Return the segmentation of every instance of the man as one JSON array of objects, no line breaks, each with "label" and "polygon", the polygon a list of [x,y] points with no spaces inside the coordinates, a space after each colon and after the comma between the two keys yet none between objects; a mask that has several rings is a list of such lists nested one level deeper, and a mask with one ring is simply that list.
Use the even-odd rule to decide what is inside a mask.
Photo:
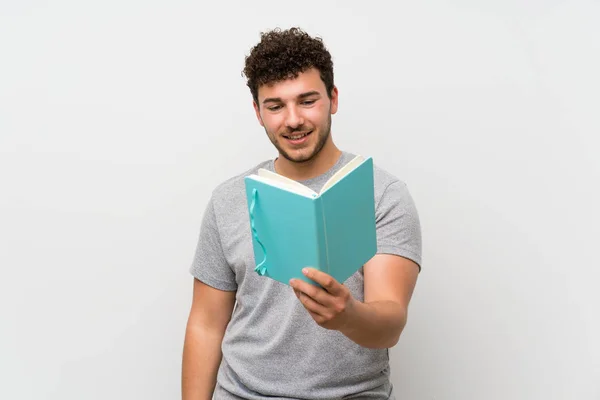
[{"label": "man", "polygon": [[182,388],[184,400],[215,399],[386,399],[395,398],[389,376],[388,349],[396,344],[406,323],[408,306],[420,270],[421,256],[421,232],[416,208],[404,183],[376,166],[374,171],[377,241],[377,254],[345,282],[337,282],[327,274],[308,268],[305,275],[324,286],[319,288],[302,281],[291,281],[289,286],[256,273],[243,178],[262,167],[301,182],[318,192],[328,178],[352,158],[353,154],[338,149],[331,138],[331,116],[338,110],[338,90],[333,81],[333,63],[321,40],[295,28],[265,33],[246,59],[244,73],[247,78],[257,118],[278,152],[278,156],[220,184],[213,192],[203,217],[200,236],[191,271],[194,277],[193,300],[187,326],[183,356]]}]

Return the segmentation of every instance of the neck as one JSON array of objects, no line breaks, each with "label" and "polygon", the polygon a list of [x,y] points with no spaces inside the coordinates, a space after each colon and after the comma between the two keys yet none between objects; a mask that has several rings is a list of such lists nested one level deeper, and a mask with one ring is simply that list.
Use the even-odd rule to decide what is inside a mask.
[{"label": "neck", "polygon": [[289,160],[284,157],[280,156],[276,159],[274,165],[276,173],[297,181],[310,179],[320,175],[326,172],[335,165],[342,153],[333,142],[330,136],[320,152],[313,159],[303,162],[294,162]]}]

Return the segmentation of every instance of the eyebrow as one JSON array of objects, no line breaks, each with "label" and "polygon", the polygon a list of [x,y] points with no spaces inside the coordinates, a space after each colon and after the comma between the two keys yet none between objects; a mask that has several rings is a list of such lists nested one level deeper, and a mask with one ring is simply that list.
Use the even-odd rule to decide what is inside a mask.
[{"label": "eyebrow", "polygon": [[[321,94],[317,91],[311,91],[300,94],[297,99],[304,99],[308,97]],[[268,98],[264,99],[262,103],[264,104],[272,102],[273,103],[281,103],[282,99],[278,97],[274,98]]]}]

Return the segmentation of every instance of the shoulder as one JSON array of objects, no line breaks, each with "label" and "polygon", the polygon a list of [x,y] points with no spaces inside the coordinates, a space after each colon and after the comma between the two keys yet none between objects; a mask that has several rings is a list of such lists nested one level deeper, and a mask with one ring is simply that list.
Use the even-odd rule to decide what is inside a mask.
[{"label": "shoulder", "polygon": [[[374,181],[375,199],[377,200],[385,191],[390,185],[394,184],[395,186],[404,187],[406,186],[405,182],[401,180],[396,176],[384,168],[379,165],[374,159],[373,162],[373,175]],[[349,151],[343,151],[343,156],[347,162],[351,161],[355,157],[357,156],[357,153]]]},{"label": "shoulder", "polygon": [[406,183],[393,174],[380,167],[374,168],[374,175],[376,218],[378,245],[378,253],[396,254],[412,260],[421,268],[422,242],[420,220],[416,205]]},{"label": "shoulder", "polygon": [[374,163],[373,171],[374,177],[374,191],[375,199],[377,202],[384,197],[388,197],[389,193],[393,190],[396,194],[405,192],[404,193],[408,194],[408,189],[405,181],[404,181],[394,174]]},{"label": "shoulder", "polygon": [[257,173],[259,169],[267,167],[271,160],[265,160],[240,173],[230,177],[219,184],[212,190],[211,197],[211,201],[216,210],[221,209],[230,209],[234,204],[239,204],[240,200],[245,203],[245,189],[244,178],[251,174]]},{"label": "shoulder", "polygon": [[[402,202],[407,196],[410,197],[406,183],[398,177],[380,165],[373,159],[374,200],[376,208],[378,208],[383,199],[384,203],[390,202],[395,203]],[[348,151],[344,151],[343,154],[348,162],[358,154]]]}]

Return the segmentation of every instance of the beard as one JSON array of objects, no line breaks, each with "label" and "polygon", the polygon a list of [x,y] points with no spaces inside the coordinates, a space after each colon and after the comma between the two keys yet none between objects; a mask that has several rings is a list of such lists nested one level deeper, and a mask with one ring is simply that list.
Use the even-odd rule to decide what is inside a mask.
[{"label": "beard", "polygon": [[[299,154],[295,156],[286,151],[279,142],[279,136],[269,134],[265,127],[267,135],[272,143],[276,148],[281,156],[292,162],[299,163],[304,163],[313,159],[318,155],[325,145],[331,133],[331,123],[332,119],[330,114],[325,125],[320,126],[318,130],[313,130],[311,134],[317,134],[318,136],[317,141],[311,151],[309,147],[301,150]],[[295,132],[306,132],[307,130],[303,125],[293,130],[285,133],[288,134],[292,134]],[[304,152],[308,150],[308,153]]]}]

